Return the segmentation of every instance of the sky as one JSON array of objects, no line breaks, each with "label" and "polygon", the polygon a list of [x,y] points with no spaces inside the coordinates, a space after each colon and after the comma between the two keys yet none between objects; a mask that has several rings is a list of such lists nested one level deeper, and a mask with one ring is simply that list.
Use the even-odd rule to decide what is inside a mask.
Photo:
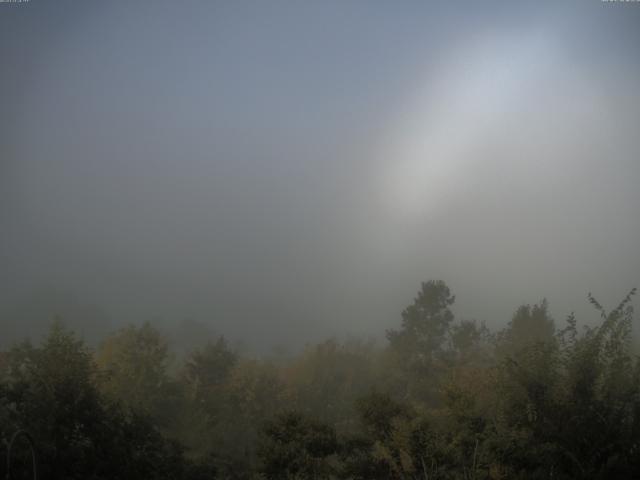
[{"label": "sky", "polygon": [[192,320],[257,350],[314,342],[330,336],[383,336],[386,329],[396,327],[423,280],[444,279],[457,296],[455,311],[459,318],[482,320],[494,329],[506,324],[518,305],[547,299],[558,322],[573,310],[586,322],[594,316],[585,299],[589,291],[611,309],[640,279],[640,54],[640,4],[594,0],[542,2],[391,2],[357,1],[287,2],[31,0],[23,3],[0,3],[0,319],[5,341],[37,334],[58,314],[88,338],[129,323],[151,320],[175,327]]}]

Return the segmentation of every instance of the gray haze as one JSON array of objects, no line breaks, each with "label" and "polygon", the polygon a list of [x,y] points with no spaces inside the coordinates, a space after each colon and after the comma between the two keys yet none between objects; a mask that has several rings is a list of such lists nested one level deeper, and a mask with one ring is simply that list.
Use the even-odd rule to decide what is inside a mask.
[{"label": "gray haze", "polygon": [[360,2],[32,1],[19,4],[0,3],[0,317],[4,341],[38,333],[58,313],[89,337],[126,323],[155,319],[172,326],[190,318],[254,348],[300,344],[332,335],[379,335],[399,322],[399,312],[412,300],[421,280],[444,278],[457,295],[456,313],[499,327],[519,304],[547,297],[558,320],[573,310],[587,315],[585,296],[590,290],[609,307],[640,281],[640,3],[572,2]]}]

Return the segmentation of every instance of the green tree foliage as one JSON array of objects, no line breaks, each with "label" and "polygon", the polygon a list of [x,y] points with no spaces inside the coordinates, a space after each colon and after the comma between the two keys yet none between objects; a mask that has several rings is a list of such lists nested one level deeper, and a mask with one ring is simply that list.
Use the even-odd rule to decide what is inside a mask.
[{"label": "green tree foliage", "polygon": [[238,362],[238,355],[230,349],[225,339],[221,337],[214,342],[210,342],[188,355],[180,377],[183,387],[184,405],[180,412],[179,419],[173,432],[188,449],[192,457],[200,464],[198,471],[202,473],[212,469],[223,474],[229,469],[240,470],[244,467],[237,467],[238,462],[247,464],[244,452],[239,446],[238,437],[247,444],[245,422],[236,422],[237,418],[232,412],[232,404],[229,379]]},{"label": "green tree foliage", "polygon": [[609,314],[590,295],[590,301],[600,311],[603,322],[598,326],[586,329],[583,334],[578,333],[574,316],[568,318],[567,327],[558,334],[558,346],[548,343],[531,344],[517,360],[509,359],[501,366],[498,386],[502,391],[498,429],[492,443],[496,450],[496,456],[512,478],[547,478],[551,475],[557,478],[632,478],[640,469],[639,443],[640,407],[640,364],[631,354],[630,334],[633,310],[629,303],[635,289]]},{"label": "green tree foliage", "polygon": [[95,384],[96,372],[91,353],[82,342],[56,322],[40,348],[26,343],[13,348],[8,355],[8,361],[4,366],[4,379],[0,393],[0,408],[4,411],[2,431],[10,432],[25,428],[35,440],[39,459],[40,477],[50,479],[117,479],[140,478],[160,479],[181,478],[183,463],[179,447],[165,439],[145,417],[127,414],[116,405],[103,401]]},{"label": "green tree foliage", "polygon": [[421,283],[421,289],[411,305],[402,312],[402,321],[400,330],[387,330],[390,353],[396,374],[397,383],[393,388],[405,398],[418,399],[429,402],[435,402],[439,396],[439,384],[442,371],[442,363],[445,359],[445,350],[450,333],[450,327],[454,318],[451,308],[455,300],[455,296],[451,294],[449,287],[442,281],[430,281]]},{"label": "green tree foliage", "polygon": [[180,399],[176,384],[168,375],[169,353],[167,342],[158,330],[152,327],[148,322],[139,327],[131,326],[124,328],[106,339],[101,345],[96,355],[96,360],[100,375],[99,387],[107,397],[134,411],[143,413],[153,418],[159,425],[166,426],[173,421]]},{"label": "green tree foliage", "polygon": [[544,343],[551,345],[556,342],[555,333],[555,326],[553,318],[548,314],[548,304],[545,298],[540,304],[531,305],[523,305],[518,308],[513,316],[506,329],[500,332],[498,352],[503,355],[512,355],[516,354],[520,351],[535,344]]},{"label": "green tree foliage", "polygon": [[338,442],[335,429],[329,425],[319,422],[295,412],[287,412],[278,415],[265,425],[261,433],[259,456],[261,462],[260,471],[267,480],[301,480],[314,479],[318,480],[333,478],[335,472],[334,459],[338,450]]},{"label": "green tree foliage", "polygon": [[352,479],[391,479],[437,478],[445,470],[449,454],[442,448],[446,443],[441,438],[440,432],[430,424],[429,420],[410,406],[397,401],[387,394],[373,391],[358,400],[357,408],[363,430],[358,434],[349,437],[344,440],[342,477]]},{"label": "green tree foliage", "polygon": [[[369,343],[328,340],[278,363],[237,354],[222,337],[188,354],[180,368],[170,368],[171,355],[165,340],[151,325],[124,328],[106,339],[95,353],[57,322],[41,345],[21,344],[0,354],[0,429],[2,439],[21,428],[31,432],[41,460],[41,479],[169,479],[200,480],[218,478],[234,480],[285,479],[380,480],[588,479],[637,478],[640,471],[640,363],[631,346],[633,289],[614,310],[608,311],[592,296],[587,297],[601,318],[591,327],[580,328],[573,314],[562,328],[556,328],[546,302],[519,307],[503,330],[493,334],[482,324],[471,320],[455,321],[451,309],[455,298],[443,281],[424,282],[413,303],[403,311],[399,329],[387,331],[388,344],[376,347]],[[27,453],[24,445],[17,450],[18,460]]]},{"label": "green tree foliage", "polygon": [[341,344],[335,339],[331,339],[314,346],[309,347],[285,368],[285,382],[297,410],[316,417],[335,426],[341,433],[355,428],[355,402],[360,396],[364,395],[375,381],[375,352],[373,346],[369,343],[353,341]]},{"label": "green tree foliage", "polygon": [[233,368],[237,364],[238,358],[236,353],[230,350],[224,337],[220,337],[215,343],[209,343],[199,350],[193,352],[187,360],[184,371],[184,380],[188,386],[190,396],[197,406],[207,417],[209,423],[214,423],[222,407],[219,400],[225,395],[224,388]]},{"label": "green tree foliage", "polygon": [[391,348],[397,352],[410,367],[419,371],[428,371],[432,364],[435,356],[442,348],[447,338],[454,316],[450,308],[455,300],[448,287],[443,281],[422,282],[421,288],[412,305],[408,306],[402,313],[402,322],[400,330],[388,330],[387,335]]}]

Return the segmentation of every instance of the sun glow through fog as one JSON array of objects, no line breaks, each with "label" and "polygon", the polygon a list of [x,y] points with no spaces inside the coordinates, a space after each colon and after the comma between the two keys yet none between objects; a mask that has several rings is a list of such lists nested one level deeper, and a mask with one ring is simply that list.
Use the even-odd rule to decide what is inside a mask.
[{"label": "sun glow through fog", "polygon": [[432,214],[448,199],[464,190],[472,179],[472,173],[477,166],[479,152],[503,122],[516,121],[515,115],[522,100],[530,97],[529,92],[539,80],[550,74],[552,59],[549,37],[537,34],[520,36],[518,42],[503,39],[481,42],[452,57],[459,60],[443,66],[440,73],[416,96],[410,100],[385,149],[385,162],[380,176],[385,205],[393,216],[410,219]]}]

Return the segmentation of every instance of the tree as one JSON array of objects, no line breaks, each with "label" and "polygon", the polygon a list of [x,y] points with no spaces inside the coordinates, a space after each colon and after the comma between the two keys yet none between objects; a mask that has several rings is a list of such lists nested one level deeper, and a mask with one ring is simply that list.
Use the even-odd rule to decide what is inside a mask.
[{"label": "tree", "polygon": [[455,300],[448,287],[443,281],[430,281],[421,283],[421,289],[413,303],[402,312],[402,325],[400,330],[388,330],[387,335],[391,348],[403,354],[414,368],[427,369],[431,366],[434,356],[442,346],[446,339],[450,325],[454,317],[450,309]]},{"label": "tree", "polygon": [[10,416],[9,420],[16,429],[27,429],[37,441],[42,465],[42,476],[46,478],[79,478],[82,472],[88,470],[99,448],[91,440],[99,436],[99,428],[103,413],[98,393],[92,382],[94,373],[91,355],[85,345],[57,321],[53,325],[41,347],[37,349],[27,342],[10,350],[4,401]]},{"label": "tree", "polygon": [[237,354],[229,349],[224,337],[220,337],[215,343],[209,343],[199,350],[192,353],[186,363],[184,373],[185,380],[189,387],[190,393],[198,406],[211,416],[215,416],[216,400],[222,393],[222,389],[238,359]]},{"label": "tree", "polygon": [[181,451],[175,444],[166,441],[145,416],[125,412],[117,405],[103,399],[95,384],[96,371],[91,352],[75,335],[56,322],[39,348],[26,343],[11,349],[0,392],[0,409],[4,411],[3,428],[26,429],[35,440],[39,461],[39,477],[51,479],[127,479],[131,478],[174,479],[182,476],[184,462]]},{"label": "tree", "polygon": [[451,294],[449,287],[442,281],[429,281],[421,283],[421,288],[412,305],[408,306],[402,313],[402,322],[400,330],[388,330],[387,335],[391,352],[400,371],[404,373],[401,383],[400,390],[405,392],[405,396],[430,403],[438,403],[437,376],[441,369],[437,368],[439,362],[443,361],[445,343],[450,333],[450,326],[454,318],[451,308],[455,300],[455,296]]},{"label": "tree", "polygon": [[590,302],[601,312],[602,324],[579,334],[573,314],[568,318],[567,327],[558,334],[556,343],[538,342],[523,347],[516,356],[508,357],[500,366],[497,385],[500,401],[496,434],[491,443],[497,459],[507,468],[509,476],[518,478],[548,478],[551,474],[558,478],[592,479],[597,478],[632,478],[640,469],[640,455],[638,451],[640,434],[640,364],[631,353],[630,337],[633,309],[629,303],[634,293],[635,289],[612,311],[607,313],[593,297],[589,296]]},{"label": "tree", "polygon": [[165,426],[173,420],[173,414],[181,397],[176,384],[168,375],[169,352],[167,342],[157,330],[147,323],[139,327],[131,326],[122,329],[104,341],[97,352],[96,359],[100,375],[100,389],[107,397],[134,411],[151,416],[159,424]]},{"label": "tree", "polygon": [[284,394],[284,386],[280,378],[278,370],[272,365],[261,361],[250,359],[244,359],[237,362],[230,371],[227,379],[221,389],[216,391],[219,395],[217,405],[220,408],[214,422],[208,424],[202,438],[209,453],[215,454],[218,471],[223,478],[236,479],[250,478],[257,468],[256,450],[260,427],[263,423],[285,408],[289,401]]},{"label": "tree", "polygon": [[301,412],[314,415],[318,419],[331,423],[341,432],[355,427],[354,414],[354,404],[356,399],[366,393],[374,384],[373,359],[374,350],[371,344],[356,342],[341,344],[333,338],[314,346],[309,347],[285,369],[285,380],[294,398],[296,409]]},{"label": "tree", "polygon": [[544,298],[540,304],[528,305],[522,305],[517,309],[507,327],[499,335],[499,352],[503,355],[512,355],[525,348],[530,347],[537,343],[545,343],[551,345],[555,343],[555,326],[553,318],[549,315],[547,302]]},{"label": "tree", "polygon": [[277,415],[273,420],[266,423],[261,433],[261,442],[258,452],[261,463],[260,471],[267,480],[285,480],[330,479],[336,468],[332,463],[332,459],[338,451],[338,444],[336,432],[331,426],[314,420],[295,412],[288,412]]},{"label": "tree", "polygon": [[220,337],[215,343],[209,343],[194,352],[187,358],[181,377],[186,394],[185,403],[180,410],[179,422],[173,432],[198,460],[205,463],[199,470],[205,470],[216,464],[224,452],[219,446],[226,443],[227,422],[231,415],[231,402],[228,382],[232,372],[238,361],[238,354],[229,348],[224,338]]},{"label": "tree", "polygon": [[446,461],[445,456],[440,447],[442,443],[439,436],[426,419],[409,406],[398,402],[386,394],[373,391],[359,399],[356,406],[362,426],[362,434],[345,438],[342,456],[343,465],[342,470],[343,478],[356,479],[375,479],[398,480],[417,478],[438,478],[439,463]]}]

